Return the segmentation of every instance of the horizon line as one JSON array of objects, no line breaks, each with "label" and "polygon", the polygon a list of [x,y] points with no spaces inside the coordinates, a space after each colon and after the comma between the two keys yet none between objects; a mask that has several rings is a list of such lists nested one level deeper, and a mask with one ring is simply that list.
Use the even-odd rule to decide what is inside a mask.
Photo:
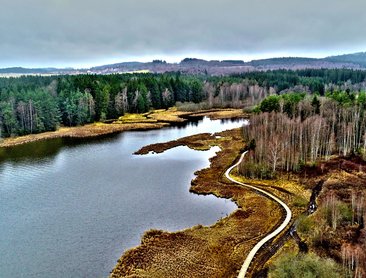
[{"label": "horizon line", "polygon": [[245,63],[249,63],[253,61],[270,59],[291,58],[323,59],[334,56],[338,56],[355,54],[366,53],[365,51],[359,51],[355,52],[343,52],[343,54],[336,53],[332,54],[328,53],[322,53],[310,55],[303,53],[304,55],[299,54],[290,55],[292,54],[287,55],[283,53],[276,55],[275,53],[259,55],[246,55],[253,57],[250,59],[243,59],[241,54],[233,56],[229,55],[222,55],[222,59],[217,59],[217,55],[200,54],[196,53],[191,55],[166,55],[165,59],[162,55],[137,56],[133,56],[129,58],[122,58],[102,59],[98,61],[82,63],[77,64],[77,61],[72,67],[71,63],[58,63],[59,65],[54,64],[36,65],[31,63],[27,65],[8,65],[0,66],[0,69],[22,68],[25,69],[60,69],[85,70],[97,67],[125,63],[151,63],[156,60],[164,61],[169,64],[179,64],[185,59],[195,59],[207,61],[219,61],[219,62],[231,60],[232,61],[242,61]]}]

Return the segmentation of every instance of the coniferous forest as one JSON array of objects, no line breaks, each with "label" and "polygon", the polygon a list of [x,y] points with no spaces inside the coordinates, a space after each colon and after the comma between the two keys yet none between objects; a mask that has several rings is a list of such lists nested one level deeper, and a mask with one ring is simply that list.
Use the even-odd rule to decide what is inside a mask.
[{"label": "coniferous forest", "polygon": [[328,93],[346,92],[350,95],[363,91],[366,86],[366,72],[358,70],[338,69],[309,69],[296,71],[282,70],[259,72],[251,72],[228,76],[184,75],[177,73],[153,74],[78,75],[52,76],[25,76],[18,78],[0,78],[0,129],[1,137],[15,136],[55,130],[60,126],[75,126],[93,122],[117,118],[125,113],[142,113],[154,109],[168,108],[173,106],[177,103],[204,103],[203,108],[224,107],[253,107],[270,95],[281,95],[288,93],[318,94],[322,96]]}]

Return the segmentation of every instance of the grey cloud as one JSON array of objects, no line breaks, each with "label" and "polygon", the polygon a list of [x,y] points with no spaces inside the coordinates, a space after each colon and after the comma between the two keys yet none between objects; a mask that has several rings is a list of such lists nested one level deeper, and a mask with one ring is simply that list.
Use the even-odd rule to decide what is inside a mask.
[{"label": "grey cloud", "polygon": [[349,1],[339,0],[256,0],[153,0],[35,0],[31,1],[13,0],[2,4],[0,11],[0,64],[48,64],[63,63],[76,64],[80,62],[107,59],[113,57],[127,58],[131,56],[162,54],[166,56],[192,52],[213,54],[220,53],[238,53],[243,60],[248,55],[260,53],[291,52],[313,53],[366,47],[366,18],[363,14],[366,4],[365,0],[353,0]]}]

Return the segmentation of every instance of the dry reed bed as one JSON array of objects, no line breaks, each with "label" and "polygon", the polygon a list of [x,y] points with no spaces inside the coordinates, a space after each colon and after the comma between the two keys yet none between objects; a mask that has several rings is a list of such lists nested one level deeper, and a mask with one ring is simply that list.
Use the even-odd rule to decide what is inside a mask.
[{"label": "dry reed bed", "polygon": [[207,227],[199,225],[185,230],[172,233],[153,230],[146,232],[141,241],[141,245],[126,252],[121,258],[112,272],[110,277],[235,277],[246,256],[257,241],[275,227],[282,218],[282,211],[278,205],[264,197],[239,186],[235,185],[224,179],[223,174],[228,166],[237,159],[244,144],[240,129],[236,129],[213,135],[205,134],[191,136],[167,143],[151,145],[142,149],[137,153],[160,152],[179,145],[185,145],[191,148],[206,149],[214,145],[220,146],[221,150],[217,155],[210,160],[210,167],[196,172],[197,177],[193,180],[190,191],[199,194],[212,194],[235,201],[239,208],[234,212],[211,226]]},{"label": "dry reed bed", "polygon": [[87,125],[75,127],[62,127],[55,131],[53,131],[10,138],[6,138],[0,141],[0,147],[5,148],[37,141],[59,138],[90,138],[95,137],[132,130],[144,130],[159,129],[174,124],[179,124],[186,121],[188,117],[205,116],[212,117],[216,119],[223,118],[227,118],[231,115],[237,115],[234,117],[245,117],[241,109],[221,109],[193,112],[185,112],[179,111],[175,108],[171,108],[167,110],[157,110],[143,114],[128,114],[110,124],[100,123],[87,124]]}]

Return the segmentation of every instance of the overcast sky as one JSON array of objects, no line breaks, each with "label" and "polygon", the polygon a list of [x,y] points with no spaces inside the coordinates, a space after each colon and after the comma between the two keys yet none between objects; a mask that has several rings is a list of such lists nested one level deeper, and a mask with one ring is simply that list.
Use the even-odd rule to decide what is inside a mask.
[{"label": "overcast sky", "polygon": [[256,58],[278,56],[307,56],[319,57],[335,54],[366,51],[366,0],[360,0],[131,0],[2,0],[0,7],[0,67],[11,66],[71,66],[82,67],[124,61],[162,59],[177,61],[185,57],[197,57],[209,59],[226,59],[233,58],[247,61]]}]

